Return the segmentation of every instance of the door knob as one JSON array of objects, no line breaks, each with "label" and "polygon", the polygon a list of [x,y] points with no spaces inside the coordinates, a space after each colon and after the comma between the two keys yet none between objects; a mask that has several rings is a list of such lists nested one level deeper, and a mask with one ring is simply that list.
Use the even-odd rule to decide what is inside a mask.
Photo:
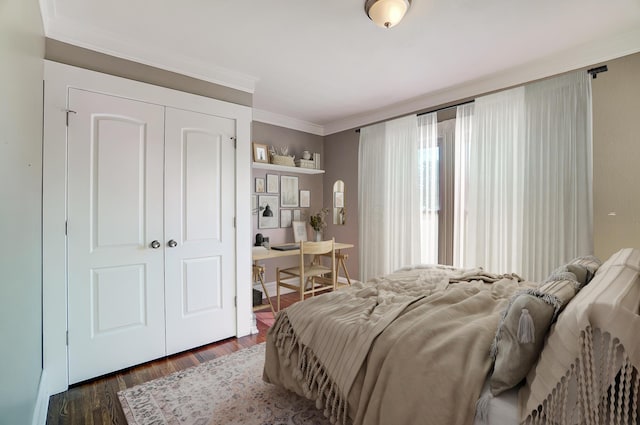
[{"label": "door knob", "polygon": [[159,241],[157,240],[155,240],[150,243],[151,248],[156,249],[160,248],[161,245]]},{"label": "door knob", "polygon": [[168,246],[172,248],[177,246],[178,244],[175,240],[171,239],[170,241],[169,239]]}]

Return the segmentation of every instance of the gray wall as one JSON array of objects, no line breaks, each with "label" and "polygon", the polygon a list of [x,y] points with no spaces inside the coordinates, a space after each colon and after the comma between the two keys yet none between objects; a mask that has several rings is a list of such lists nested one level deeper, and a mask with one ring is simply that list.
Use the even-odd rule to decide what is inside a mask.
[{"label": "gray wall", "polygon": [[632,55],[606,62],[609,71],[598,75],[592,82],[593,96],[594,179],[594,241],[595,255],[602,259],[608,258],[611,254],[624,247],[633,247],[640,248],[640,119],[640,52]]},{"label": "gray wall", "polygon": [[338,242],[352,243],[355,247],[344,252],[349,256],[346,264],[350,277],[354,279],[359,279],[359,246],[358,242],[359,228],[358,195],[358,160],[359,134],[352,129],[327,136],[324,141],[325,173],[323,181],[325,206],[331,210],[333,195],[333,185],[336,180],[342,180],[345,185],[345,197],[344,201],[346,213],[346,220],[344,225],[334,225],[332,220],[328,225],[326,234],[330,237],[335,237]]},{"label": "gray wall", "polygon": [[41,236],[42,158],[42,94],[44,43],[43,27],[38,0],[3,0],[0,5],[0,238],[0,367],[0,425],[31,424],[42,368]]},{"label": "gray wall", "polygon": [[220,85],[200,80],[176,73],[86,49],[52,39],[46,38],[45,59],[120,77],[143,82],[216,99],[247,106],[252,106],[252,94]]},{"label": "gray wall", "polygon": [[[323,137],[295,130],[259,122],[252,122],[252,138],[253,142],[277,147],[288,146],[290,155],[295,155],[296,159],[301,158],[303,150],[307,150],[312,153],[316,152],[321,154],[321,158],[324,157],[323,148]],[[300,190],[310,190],[310,208],[299,208],[303,216],[303,220],[308,221],[309,215],[318,212],[323,206],[323,174],[312,175],[269,171],[261,169],[252,169],[252,195],[261,195],[255,192],[255,177],[266,178],[266,174],[297,176]],[[269,238],[271,244],[293,242],[293,235],[292,228],[258,229],[258,215],[252,215],[253,237],[258,232]],[[274,259],[260,262],[266,266],[265,281],[270,282],[275,281],[275,267],[291,267],[297,263],[296,257]],[[309,225],[307,231],[310,239],[314,233]],[[256,241],[252,238],[252,244]],[[327,165],[327,161],[322,161]]]}]

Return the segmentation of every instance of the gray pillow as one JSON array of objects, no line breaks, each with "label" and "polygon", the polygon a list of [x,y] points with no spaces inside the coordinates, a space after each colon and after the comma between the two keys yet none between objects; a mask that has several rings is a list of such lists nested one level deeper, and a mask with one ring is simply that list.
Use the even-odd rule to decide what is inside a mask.
[{"label": "gray pillow", "polygon": [[587,283],[594,276],[598,269],[602,264],[601,260],[596,257],[592,255],[588,255],[586,256],[581,256],[574,259],[567,263],[567,266],[572,265],[580,265],[586,268],[589,274],[587,278]]},{"label": "gray pillow", "polygon": [[494,362],[493,372],[489,380],[491,393],[495,396],[519,384],[526,376],[537,360],[543,346],[546,335],[551,325],[564,307],[576,295],[576,280],[566,280],[551,281],[544,284],[537,289],[528,290],[517,294],[513,297],[504,313],[498,328],[491,350],[491,355]]},{"label": "gray pillow", "polygon": [[[492,347],[492,354],[494,358],[494,369],[489,381],[491,393],[495,396],[517,385],[524,379],[536,360],[543,347],[544,339],[552,320],[555,310],[554,306],[539,297],[525,293],[520,293],[513,299],[505,312]],[[526,343],[520,343],[518,336],[518,331],[521,318],[528,313],[534,324],[534,340]]]}]

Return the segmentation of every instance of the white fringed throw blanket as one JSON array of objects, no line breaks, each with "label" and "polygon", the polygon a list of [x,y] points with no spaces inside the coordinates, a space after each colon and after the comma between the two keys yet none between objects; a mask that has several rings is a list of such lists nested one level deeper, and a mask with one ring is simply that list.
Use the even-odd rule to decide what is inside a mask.
[{"label": "white fringed throw blanket", "polygon": [[[516,275],[500,276],[487,273],[479,269],[461,270],[438,266],[429,268],[408,268],[365,285],[359,284],[295,304],[278,314],[276,322],[268,334],[264,379],[302,393],[316,403],[334,423],[368,424],[413,423],[428,415],[436,423],[467,425],[473,422],[475,404],[490,367],[489,351],[502,311],[512,294],[523,287]],[[301,390],[288,377],[288,369]]]},{"label": "white fringed throw blanket", "polygon": [[615,254],[601,266],[593,280],[569,303],[550,333],[537,365],[532,369],[527,378],[527,384],[521,390],[519,396],[522,423],[531,424],[639,424],[638,401],[640,394],[640,269],[640,250],[624,249]]}]

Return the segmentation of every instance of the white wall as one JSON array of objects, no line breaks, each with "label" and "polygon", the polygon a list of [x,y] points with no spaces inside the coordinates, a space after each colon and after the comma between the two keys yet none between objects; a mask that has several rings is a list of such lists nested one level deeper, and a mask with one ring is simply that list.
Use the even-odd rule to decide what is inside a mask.
[{"label": "white wall", "polygon": [[38,0],[1,0],[0,6],[0,262],[0,425],[30,424],[33,418],[42,370],[41,235],[42,162],[42,91],[44,44],[43,29]]}]

